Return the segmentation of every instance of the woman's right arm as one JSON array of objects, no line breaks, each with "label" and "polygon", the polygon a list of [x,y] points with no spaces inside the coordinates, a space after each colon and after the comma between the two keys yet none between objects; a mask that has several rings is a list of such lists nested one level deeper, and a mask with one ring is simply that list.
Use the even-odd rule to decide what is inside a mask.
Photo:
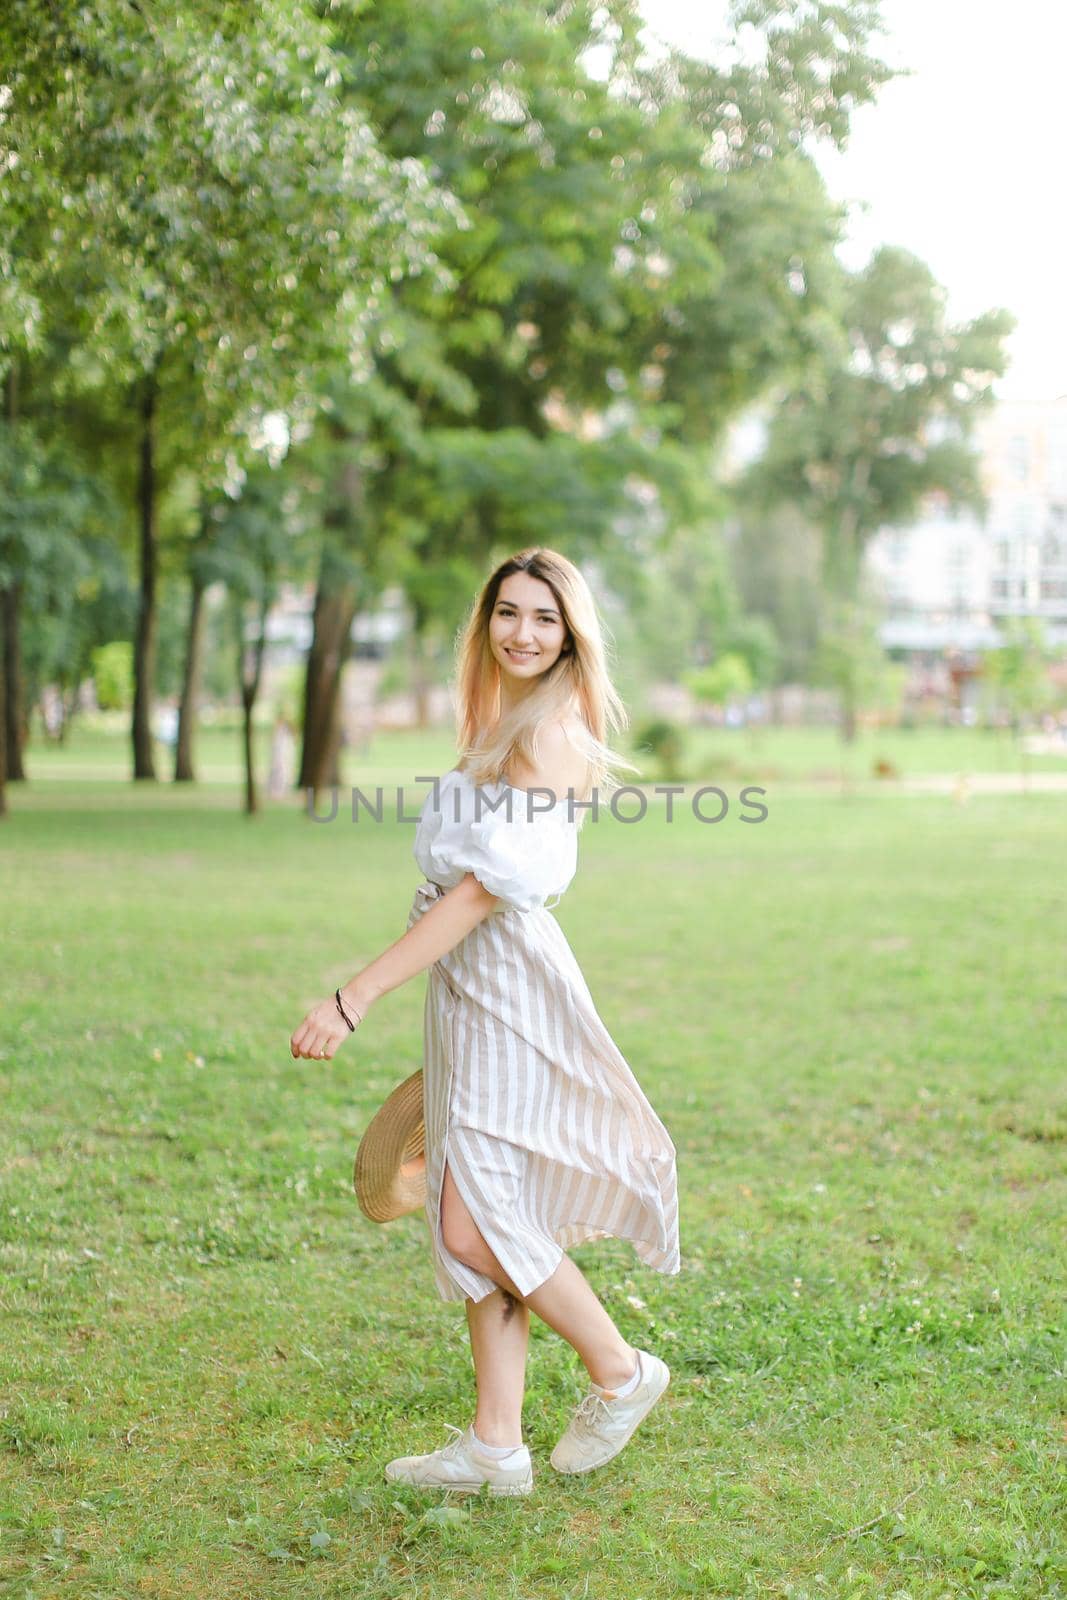
[{"label": "woman's right arm", "polygon": [[461,881],[426,910],[411,928],[341,989],[342,1000],[351,1005],[362,1017],[375,1001],[427,968],[462,941],[499,903],[498,897],[490,893],[469,871]]},{"label": "woman's right arm", "polygon": [[[470,872],[429,908],[407,932],[339,991],[346,1009],[353,1007],[362,1020],[373,1002],[429,966],[454,947],[498,904],[498,897],[490,893]],[[331,1059],[348,1037],[348,1026],[336,1008],[334,995],[312,1009],[290,1039],[291,1054],[296,1057]]]}]

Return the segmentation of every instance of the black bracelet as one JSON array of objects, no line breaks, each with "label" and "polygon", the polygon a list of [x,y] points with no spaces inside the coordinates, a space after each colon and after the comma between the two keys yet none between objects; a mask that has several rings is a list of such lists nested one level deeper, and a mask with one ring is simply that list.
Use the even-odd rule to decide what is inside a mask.
[{"label": "black bracelet", "polygon": [[[341,1000],[340,991],[339,986],[335,993],[335,997],[337,1008],[340,1014],[345,1021],[350,1031],[355,1031],[356,1024],[351,1021],[347,1014]],[[364,1019],[356,1012],[357,1016],[360,1022]]]}]

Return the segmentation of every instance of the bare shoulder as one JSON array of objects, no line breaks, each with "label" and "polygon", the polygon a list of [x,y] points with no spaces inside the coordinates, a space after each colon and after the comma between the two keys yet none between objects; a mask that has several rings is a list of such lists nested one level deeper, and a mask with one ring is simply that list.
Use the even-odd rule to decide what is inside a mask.
[{"label": "bare shoulder", "polygon": [[584,749],[584,725],[576,715],[567,718],[547,724],[541,729],[539,738],[540,762],[536,769],[516,758],[509,781],[517,787],[547,789],[553,793],[557,800],[566,798],[571,789],[576,797],[584,796],[590,767]]}]

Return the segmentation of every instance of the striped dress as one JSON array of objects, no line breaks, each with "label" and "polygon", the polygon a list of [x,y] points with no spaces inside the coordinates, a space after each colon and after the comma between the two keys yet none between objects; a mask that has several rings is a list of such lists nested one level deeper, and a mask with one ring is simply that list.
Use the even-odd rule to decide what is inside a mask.
[{"label": "striped dress", "polygon": [[676,1148],[599,1016],[573,952],[545,901],[557,902],[577,870],[577,836],[585,811],[570,816],[566,798],[552,805],[502,783],[477,787],[460,769],[452,769],[428,793],[418,820],[413,854],[426,879],[416,888],[408,928],[469,871],[502,903],[429,969],[425,1004],[423,1081],[427,1193],[425,1205],[438,1291],[444,1300],[482,1299],[498,1287],[492,1279],[455,1258],[442,1242],[439,1204],[446,1158],[457,1188],[493,1254],[525,1297],[552,1275],[568,1246],[612,1235],[630,1240],[641,1262],[669,1275],[680,1272]]}]

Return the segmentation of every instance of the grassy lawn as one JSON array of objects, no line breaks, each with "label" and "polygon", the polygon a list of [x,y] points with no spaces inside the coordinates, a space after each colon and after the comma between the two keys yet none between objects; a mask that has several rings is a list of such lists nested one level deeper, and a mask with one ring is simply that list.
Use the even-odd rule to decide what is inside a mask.
[{"label": "grassy lawn", "polygon": [[[1057,795],[949,798],[813,795],[770,786],[765,823],[707,825],[653,805],[640,826],[604,819],[582,831],[578,877],[555,913],[585,971],[599,1011],[677,1142],[683,1272],[669,1279],[643,1268],[623,1240],[596,1241],[572,1251],[630,1341],[663,1354],[674,1372],[669,1393],[620,1457],[587,1478],[557,1477],[546,1458],[586,1385],[576,1353],[533,1318],[525,1420],[536,1485],[530,1499],[447,1501],[384,1482],[391,1456],[438,1447],[473,1415],[473,1376],[462,1306],[436,1297],[422,1213],[377,1227],[360,1214],[349,1181],[357,1140],[386,1093],[420,1063],[423,977],[384,998],[332,1063],[293,1062],[287,1040],[306,1010],[402,934],[418,876],[410,823],[312,825],[295,798],[250,820],[241,815],[233,734],[204,734],[201,786],[127,784],[128,747],[84,730],[64,753],[33,749],[0,834],[0,1593],[26,1597],[496,1597],[649,1600],[685,1595],[909,1599],[1064,1595],[1064,1268],[1067,800]],[[383,738],[348,782],[404,783],[454,764],[447,739]],[[928,771],[992,770],[993,734],[894,734]],[[782,735],[776,759],[797,776],[837,757],[833,731]]]},{"label": "grassy lawn", "polygon": [[[1067,773],[1067,745],[1063,754],[1024,755],[1008,730],[923,728],[913,729],[862,729],[853,745],[845,745],[834,727],[731,729],[695,728],[686,733],[685,773],[689,781],[716,782],[724,778],[809,783],[845,781],[883,791],[888,785],[872,773],[875,761],[890,761],[902,778],[969,773]],[[69,783],[124,782],[133,768],[125,715],[76,720],[63,746],[37,742],[26,760],[30,778]],[[346,784],[411,781],[413,774],[454,765],[454,750],[447,733],[426,734],[397,732],[377,735],[366,753],[343,755],[343,780]],[[240,736],[235,725],[201,728],[195,745],[199,784],[209,787],[238,784],[243,773]],[[269,768],[270,726],[256,727],[257,775],[263,785]],[[173,770],[173,752],[158,740],[155,747],[158,778],[168,784]],[[656,782],[659,769],[646,755],[641,781]]]}]

